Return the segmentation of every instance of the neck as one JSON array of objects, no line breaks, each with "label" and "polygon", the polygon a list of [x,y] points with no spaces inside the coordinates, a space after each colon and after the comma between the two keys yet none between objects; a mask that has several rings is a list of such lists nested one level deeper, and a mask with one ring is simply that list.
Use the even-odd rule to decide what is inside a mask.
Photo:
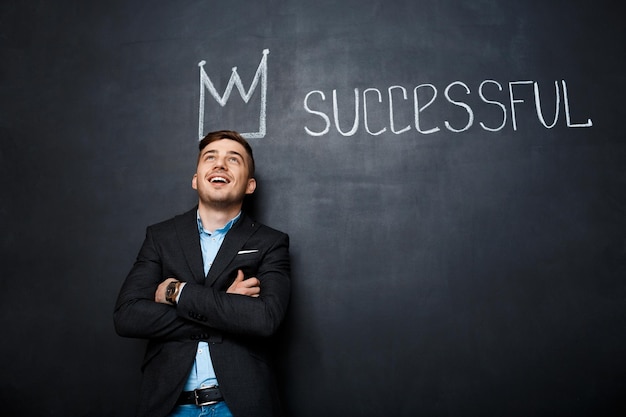
[{"label": "neck", "polygon": [[214,231],[223,227],[241,211],[241,205],[226,208],[222,207],[217,208],[205,205],[200,202],[198,208],[199,215],[201,219],[203,228],[209,231]]}]

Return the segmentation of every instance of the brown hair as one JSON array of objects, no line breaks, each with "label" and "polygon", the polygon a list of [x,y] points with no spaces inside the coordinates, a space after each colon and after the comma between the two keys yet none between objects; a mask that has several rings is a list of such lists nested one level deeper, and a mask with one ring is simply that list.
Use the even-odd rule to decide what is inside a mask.
[{"label": "brown hair", "polygon": [[238,132],[229,130],[221,130],[219,131],[211,132],[206,135],[199,143],[199,153],[201,154],[203,149],[208,145],[213,142],[224,139],[228,139],[233,140],[237,142],[243,146],[246,151],[248,157],[249,167],[249,178],[253,178],[255,173],[255,165],[252,148],[248,142]]}]

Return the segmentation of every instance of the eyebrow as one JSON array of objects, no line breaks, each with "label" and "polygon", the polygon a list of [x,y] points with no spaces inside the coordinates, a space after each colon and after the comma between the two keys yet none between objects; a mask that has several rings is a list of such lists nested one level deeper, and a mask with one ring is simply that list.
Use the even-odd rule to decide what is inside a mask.
[{"label": "eyebrow", "polygon": [[[238,156],[243,160],[245,161],[245,158],[239,152],[230,150],[225,153],[228,155],[234,155]],[[219,153],[219,151],[215,149],[210,149],[204,152],[203,152],[202,156],[204,156],[208,154],[215,154]]]}]

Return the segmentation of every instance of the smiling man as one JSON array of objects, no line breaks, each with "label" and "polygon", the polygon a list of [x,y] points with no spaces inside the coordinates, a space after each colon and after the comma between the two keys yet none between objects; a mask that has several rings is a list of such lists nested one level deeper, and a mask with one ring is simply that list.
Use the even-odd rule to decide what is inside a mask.
[{"label": "smiling man", "polygon": [[290,294],[289,239],[287,235],[254,221],[242,211],[244,198],[256,190],[254,158],[249,143],[234,131],[211,132],[200,142],[196,173],[192,179],[192,187],[198,192],[198,205],[186,213],[147,228],[146,237],[135,262],[120,291],[114,313],[115,330],[122,336],[148,339],[137,416],[150,416],[278,417],[282,415],[275,379],[271,368],[269,339],[275,333],[285,316]]},{"label": "smiling man", "polygon": [[[192,187],[198,191],[200,216],[204,221],[223,225],[224,223],[220,217],[227,217],[238,214],[241,208],[243,196],[254,193],[256,186],[256,181],[254,177],[254,163],[249,145],[228,139],[211,140],[207,139],[206,146],[202,149],[198,160],[197,171],[192,180]],[[209,228],[216,225],[206,223]]]}]

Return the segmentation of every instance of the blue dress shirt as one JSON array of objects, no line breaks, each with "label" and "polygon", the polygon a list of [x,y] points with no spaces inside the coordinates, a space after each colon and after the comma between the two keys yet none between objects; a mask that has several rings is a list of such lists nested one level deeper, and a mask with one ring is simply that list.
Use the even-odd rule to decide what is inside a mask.
[{"label": "blue dress shirt", "polygon": [[[196,389],[218,384],[210,355],[208,343],[204,342],[199,342],[197,348],[195,361],[190,373],[186,384],[184,390],[189,391]],[[198,213],[197,220],[198,228],[200,239],[205,278],[220,248],[226,234],[231,228],[233,224],[237,221],[241,214],[240,212],[236,217],[230,220],[224,227],[213,232],[208,231],[203,228],[201,219]],[[185,290],[183,286],[181,293]]]}]

